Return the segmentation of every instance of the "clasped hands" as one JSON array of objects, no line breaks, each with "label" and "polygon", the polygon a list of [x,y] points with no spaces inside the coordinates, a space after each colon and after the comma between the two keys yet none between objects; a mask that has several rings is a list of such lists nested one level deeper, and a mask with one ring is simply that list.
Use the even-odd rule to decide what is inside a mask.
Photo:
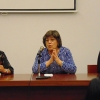
[{"label": "clasped hands", "polygon": [[53,64],[53,61],[56,61],[57,64],[61,66],[62,66],[63,61],[60,60],[58,56],[57,50],[55,49],[54,48],[51,54],[51,57],[46,63],[47,68],[52,62]]}]

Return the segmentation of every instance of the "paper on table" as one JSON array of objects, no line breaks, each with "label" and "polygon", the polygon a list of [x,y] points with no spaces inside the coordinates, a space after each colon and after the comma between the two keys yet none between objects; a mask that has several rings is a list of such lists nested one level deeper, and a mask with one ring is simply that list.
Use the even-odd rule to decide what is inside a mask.
[{"label": "paper on table", "polygon": [[44,74],[44,76],[48,76],[53,77],[53,74]]}]

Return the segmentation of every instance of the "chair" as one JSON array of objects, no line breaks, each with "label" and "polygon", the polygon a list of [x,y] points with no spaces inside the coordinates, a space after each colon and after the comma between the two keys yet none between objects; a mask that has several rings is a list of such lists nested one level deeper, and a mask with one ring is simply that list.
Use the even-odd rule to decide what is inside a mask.
[{"label": "chair", "polygon": [[97,69],[97,65],[87,65],[87,69],[88,73],[98,73]]}]

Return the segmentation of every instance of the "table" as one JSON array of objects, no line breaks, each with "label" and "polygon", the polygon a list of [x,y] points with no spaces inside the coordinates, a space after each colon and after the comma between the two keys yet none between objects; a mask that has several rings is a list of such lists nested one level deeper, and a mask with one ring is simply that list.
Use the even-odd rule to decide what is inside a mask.
[{"label": "table", "polygon": [[87,92],[87,88],[90,82],[90,80],[98,76],[98,74],[54,74],[53,77],[46,79],[36,79],[37,74],[16,74],[12,75],[6,75],[0,76],[0,98],[3,98],[0,100],[41,100],[39,99],[44,100],[84,100],[84,98]]},{"label": "table", "polygon": [[31,95],[34,94],[34,97],[30,99],[33,100],[35,97],[35,100],[41,100],[39,99],[43,98],[43,100],[47,100],[48,97],[48,100],[84,100],[85,96],[87,92],[87,88],[90,82],[90,80],[98,76],[97,74],[54,74],[54,76],[48,79],[41,80],[37,80],[36,77],[36,75],[33,75],[32,79],[30,83],[30,86],[32,86],[30,90]]},{"label": "table", "polygon": [[13,75],[4,75],[0,76],[0,100],[29,100],[29,96],[28,93],[29,95],[29,90],[30,78],[31,74],[15,74]]}]

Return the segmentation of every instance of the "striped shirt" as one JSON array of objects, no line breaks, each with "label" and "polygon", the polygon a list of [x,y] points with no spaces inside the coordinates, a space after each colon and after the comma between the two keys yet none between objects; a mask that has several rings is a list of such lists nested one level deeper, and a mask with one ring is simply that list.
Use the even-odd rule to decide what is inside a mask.
[{"label": "striped shirt", "polygon": [[[56,61],[53,61],[53,63],[47,67],[46,66],[46,60],[47,62],[50,58],[50,54],[48,52],[47,48],[44,49],[41,54],[42,57],[40,57],[40,73],[44,73],[43,74],[47,73],[58,74],[65,73],[74,74],[76,71],[76,67],[74,62],[73,59],[72,55],[69,49],[65,47],[60,47],[60,49],[58,55],[59,58],[61,58],[59,59],[63,61],[62,67],[57,64]],[[33,73],[37,74],[38,72],[38,56],[36,56],[35,61],[32,67],[32,69]]]}]

